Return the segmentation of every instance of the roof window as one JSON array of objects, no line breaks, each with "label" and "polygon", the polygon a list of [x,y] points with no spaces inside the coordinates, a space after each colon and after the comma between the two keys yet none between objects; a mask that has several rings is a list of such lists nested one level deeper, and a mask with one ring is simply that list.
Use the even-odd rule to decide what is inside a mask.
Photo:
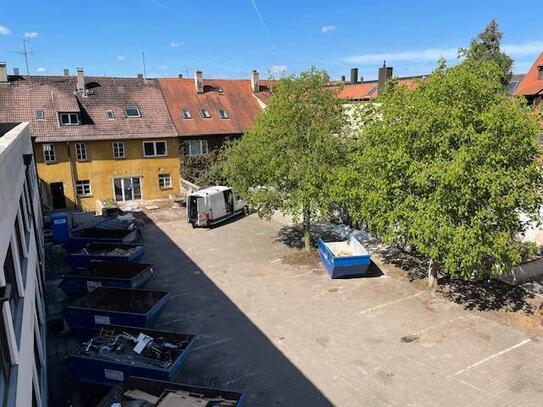
[{"label": "roof window", "polygon": [[219,109],[219,112],[221,119],[229,119],[229,117],[226,111],[222,109]]},{"label": "roof window", "polygon": [[128,106],[124,108],[124,109],[126,117],[131,118],[136,118],[141,117],[141,114],[139,108],[136,106]]},{"label": "roof window", "polygon": [[201,112],[201,116],[204,118],[211,118],[211,116],[209,112],[206,108],[203,108],[199,111]]},{"label": "roof window", "polygon": [[44,112],[43,110],[37,110],[36,113],[36,120],[43,120],[45,119]]},{"label": "roof window", "polygon": [[182,117],[185,119],[192,119],[192,116],[189,110],[187,109],[182,109]]},{"label": "roof window", "polygon": [[108,120],[113,120],[115,119],[115,115],[113,111],[111,110],[107,110],[107,116]]}]

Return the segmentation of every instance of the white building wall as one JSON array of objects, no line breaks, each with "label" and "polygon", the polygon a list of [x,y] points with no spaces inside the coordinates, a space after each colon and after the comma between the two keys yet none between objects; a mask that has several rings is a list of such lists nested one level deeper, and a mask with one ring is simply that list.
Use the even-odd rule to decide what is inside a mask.
[{"label": "white building wall", "polygon": [[[10,246],[15,270],[15,287],[10,288],[17,291],[20,297],[14,311],[9,301],[2,302],[2,318],[0,322],[0,335],[4,335],[9,349],[9,359],[11,363],[9,370],[9,384],[6,405],[20,407],[47,406],[47,399],[45,361],[45,317],[43,295],[44,254],[43,249],[43,228],[39,194],[28,123],[22,123],[4,134],[0,133],[0,287],[5,286],[9,279],[6,268],[8,252]],[[19,228],[20,245],[16,228]]]}]

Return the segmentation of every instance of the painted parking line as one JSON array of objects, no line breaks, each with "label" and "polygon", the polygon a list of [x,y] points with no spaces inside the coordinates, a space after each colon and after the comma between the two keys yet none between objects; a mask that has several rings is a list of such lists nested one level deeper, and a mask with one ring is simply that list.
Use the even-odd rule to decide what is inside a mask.
[{"label": "painted parking line", "polygon": [[426,292],[422,291],[421,292],[405,297],[392,301],[372,307],[364,310],[357,313],[359,315],[363,315],[391,305],[397,304],[419,296],[425,293]]},{"label": "painted parking line", "polygon": [[527,344],[531,342],[531,340],[529,339],[525,339],[517,344],[487,357],[465,368],[458,371],[449,377],[456,376],[470,370],[495,358],[507,353],[511,351]]}]

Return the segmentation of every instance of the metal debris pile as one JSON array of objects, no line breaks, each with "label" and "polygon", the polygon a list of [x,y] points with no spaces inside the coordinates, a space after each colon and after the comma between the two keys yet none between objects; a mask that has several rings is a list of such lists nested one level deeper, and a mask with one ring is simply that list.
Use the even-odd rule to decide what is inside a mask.
[{"label": "metal debris pile", "polygon": [[87,342],[82,343],[78,352],[80,355],[127,363],[134,365],[139,364],[157,366],[161,368],[166,368],[170,367],[177,357],[184,349],[188,345],[189,340],[183,340],[176,342],[166,338],[162,337],[153,338],[142,333],[136,336],[124,331],[120,332],[109,328],[103,328],[99,336],[94,337]]},{"label": "metal debris pile", "polygon": [[133,247],[129,248],[118,248],[112,249],[94,250],[90,253],[86,248],[82,249],[80,253],[84,255],[90,255],[113,256],[130,256],[138,250],[138,247]]},{"label": "metal debris pile", "polygon": [[236,405],[238,401],[226,399],[220,396],[214,397],[207,397],[203,394],[179,390],[167,389],[158,397],[137,389],[125,391],[124,396],[125,400],[120,403],[115,403],[111,406],[126,407],[214,407],[231,407]]}]

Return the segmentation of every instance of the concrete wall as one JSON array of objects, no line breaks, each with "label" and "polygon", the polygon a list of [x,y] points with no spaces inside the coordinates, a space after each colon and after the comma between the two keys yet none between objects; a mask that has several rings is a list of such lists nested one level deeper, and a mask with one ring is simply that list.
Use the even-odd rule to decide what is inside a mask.
[{"label": "concrete wall", "polygon": [[[87,161],[76,161],[75,142],[63,143],[54,143],[57,163],[45,164],[42,144],[34,144],[39,177],[45,184],[45,190],[51,203],[50,184],[54,182],[63,182],[67,208],[73,208],[78,206],[87,211],[96,211],[96,200],[114,199],[113,188],[113,178],[127,176],[143,176],[142,185],[143,199],[148,200],[166,198],[171,194],[179,194],[179,174],[178,141],[173,138],[166,138],[168,157],[152,157],[144,158],[143,153],[143,139],[133,140],[108,140],[84,142],[87,152]],[[74,180],[91,180],[92,197],[76,198],[74,190]],[[113,159],[112,141],[124,141],[126,159]],[[169,173],[172,180],[172,189],[160,189],[158,182],[158,173]],[[73,180],[70,172],[73,167]]]},{"label": "concrete wall", "polygon": [[[15,268],[16,283],[12,290],[17,290],[21,298],[13,311],[9,302],[2,302],[2,322],[0,328],[0,335],[6,335],[11,361],[9,384],[8,406],[27,407],[32,406],[34,397],[38,406],[47,406],[47,398],[45,359],[45,340],[46,332],[43,293],[44,254],[43,249],[43,226],[36,174],[33,159],[27,166],[23,160],[23,155],[32,155],[32,147],[28,123],[23,123],[0,137],[0,265],[4,265],[8,249],[11,246]],[[5,268],[0,267],[0,287],[6,284]],[[16,227],[20,231],[22,247],[20,251],[17,241]],[[33,350],[36,345],[37,353]]]}]

